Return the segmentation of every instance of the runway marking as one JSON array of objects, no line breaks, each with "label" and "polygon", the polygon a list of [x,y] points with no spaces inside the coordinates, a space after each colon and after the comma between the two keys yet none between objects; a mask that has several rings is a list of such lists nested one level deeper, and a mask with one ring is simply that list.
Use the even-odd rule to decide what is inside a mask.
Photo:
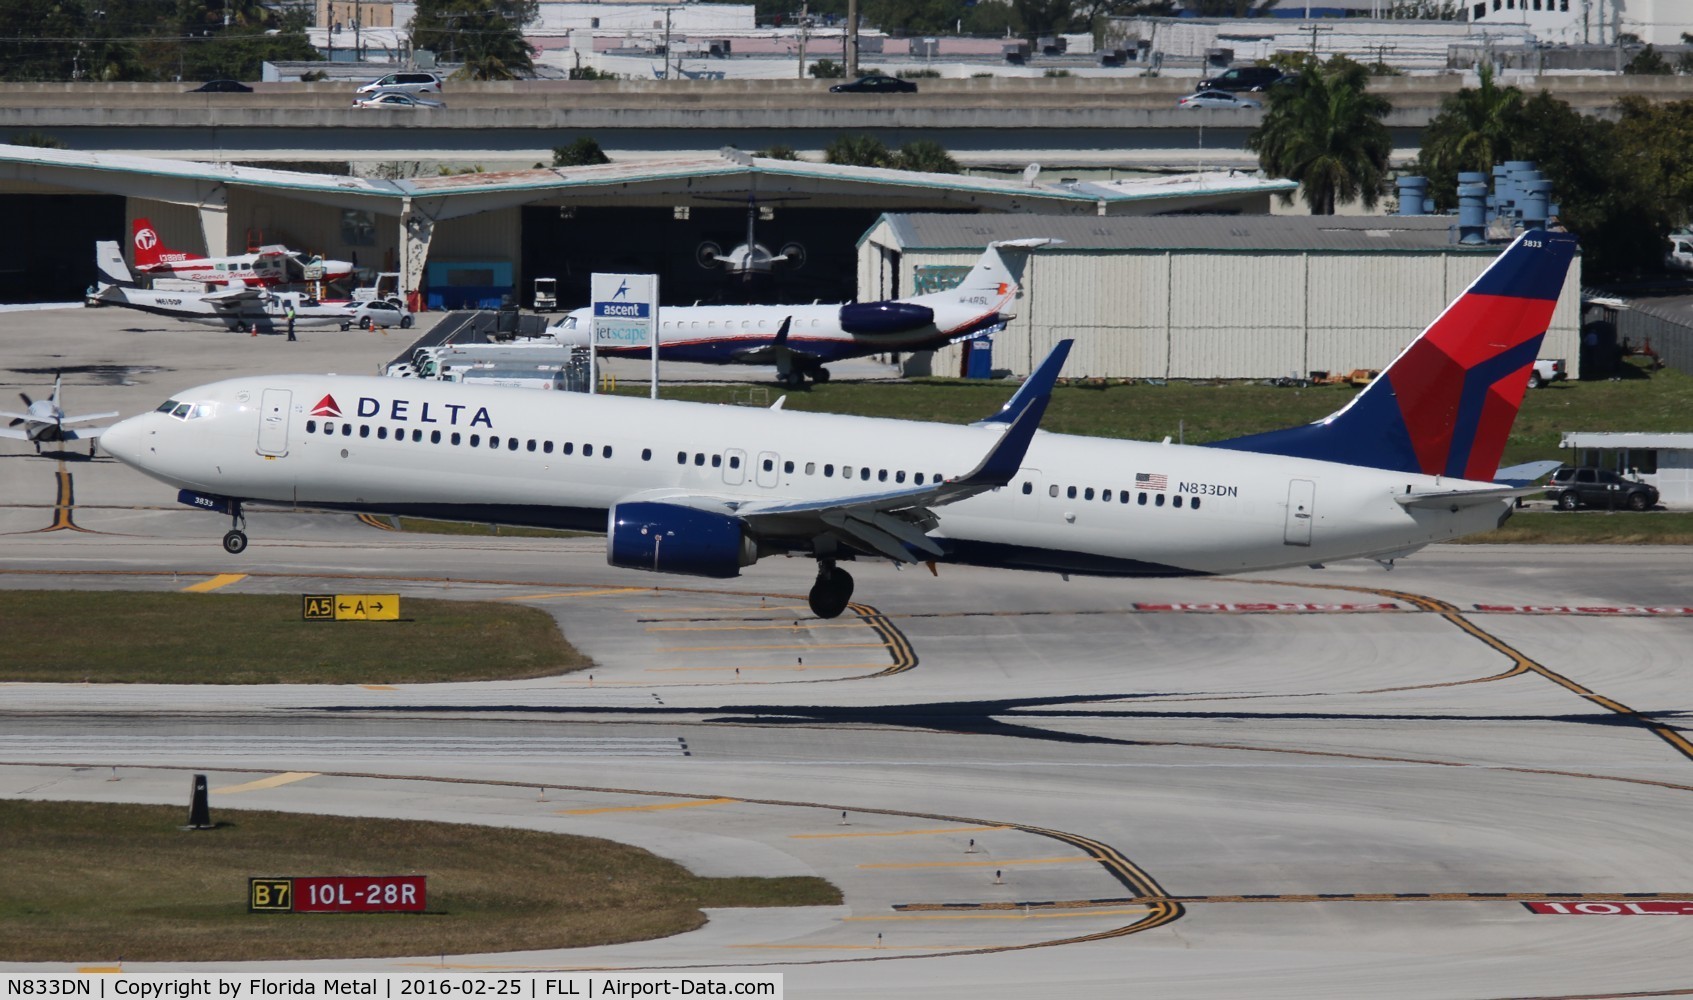
[{"label": "runway marking", "polygon": [[851,602],[847,607],[859,616],[861,621],[875,632],[889,649],[894,663],[873,677],[884,677],[909,671],[918,665],[919,660],[908,638],[881,612],[872,606]]},{"label": "runway marking", "polygon": [[808,631],[812,629],[828,629],[857,628],[860,622],[824,622],[812,620],[785,624],[696,625],[674,626],[649,626],[645,631],[652,632],[689,632],[693,631],[706,632],[731,631]]},{"label": "runway marking", "polygon": [[360,513],[355,518],[360,522],[371,527],[387,531],[396,531],[400,530],[396,525],[389,521],[368,513]]},{"label": "runway marking", "polygon": [[1115,907],[1147,903],[1162,899],[1187,904],[1373,902],[1465,902],[1594,901],[1685,900],[1687,893],[1503,892],[1347,893],[1177,895],[1168,897],[1126,897],[1079,900],[997,901],[974,903],[915,903],[893,904],[892,909],[901,913],[915,912],[998,910],[1086,910],[1097,907]]},{"label": "runway marking", "polygon": [[237,785],[218,787],[210,791],[215,794],[234,794],[278,787],[319,776],[320,772],[286,772],[283,773]]},{"label": "runway marking", "polygon": [[[652,607],[620,608],[616,610],[624,613],[645,614],[714,614],[719,616],[733,614],[752,614],[774,612],[803,612],[809,616],[810,610],[809,605],[796,604],[792,605],[762,605],[755,607],[749,606],[744,608],[730,607]],[[660,618],[653,621],[676,620],[688,619],[666,619]]]},{"label": "runway marking", "polygon": [[183,592],[190,592],[203,593],[213,591],[238,582],[247,578],[248,574],[240,573],[226,573],[216,575],[207,580],[182,588]]},{"label": "runway marking", "polygon": [[1143,914],[1149,911],[1144,906],[1130,909],[1123,908],[1068,912],[988,913],[915,913],[908,915],[858,916],[842,918],[843,922],[924,921],[983,920],[1071,919],[1078,918]]},{"label": "runway marking", "polygon": [[83,974],[122,974],[123,970],[121,966],[78,966],[76,972]]},{"label": "runway marking", "polygon": [[1000,831],[1012,828],[1007,826],[968,826],[881,832],[829,833],[799,834],[790,835],[790,839],[827,839],[872,838],[930,835],[952,833]]},{"label": "runway marking", "polygon": [[859,648],[882,648],[886,644],[878,642],[871,643],[829,643],[807,644],[803,643],[770,645],[752,644],[736,644],[693,646],[664,646],[655,648],[659,652],[743,651],[750,650],[809,650]]},{"label": "runway marking", "polygon": [[395,691],[399,688],[392,685],[370,684],[362,684],[361,687],[368,690],[377,691]]},{"label": "runway marking", "polygon": [[885,664],[877,663],[841,665],[822,665],[744,666],[685,667],[663,668],[646,668],[646,672],[725,672],[729,671],[768,672],[826,670],[882,670]]},{"label": "runway marking", "polygon": [[72,475],[66,467],[64,459],[60,457],[57,461],[56,480],[56,493],[53,505],[53,521],[49,526],[20,533],[43,533],[62,530],[69,530],[87,533],[102,533],[76,525],[73,519],[75,507],[73,482]]},{"label": "runway marking", "polygon": [[734,798],[721,797],[708,799],[697,799],[679,802],[650,804],[637,806],[609,807],[554,811],[558,815],[590,815],[614,813],[656,811],[728,804],[742,801]]},{"label": "runway marking", "polygon": [[[810,944],[740,944],[727,947],[739,949],[761,949],[863,951],[940,951],[971,950],[982,946],[958,945],[881,945],[873,944],[859,945]],[[989,950],[999,950],[989,946]]]},{"label": "runway marking", "polygon": [[1076,863],[1091,863],[1100,862],[1100,858],[1089,856],[1067,856],[1044,858],[929,862],[895,863],[869,863],[856,865],[860,869],[882,869],[899,870],[933,868],[972,867],[986,867],[999,868],[1029,865]]},{"label": "runway marking", "polygon": [[627,593],[648,592],[651,588],[639,587],[619,587],[600,589],[551,592],[497,597],[492,599],[500,601],[518,601],[613,595]]}]

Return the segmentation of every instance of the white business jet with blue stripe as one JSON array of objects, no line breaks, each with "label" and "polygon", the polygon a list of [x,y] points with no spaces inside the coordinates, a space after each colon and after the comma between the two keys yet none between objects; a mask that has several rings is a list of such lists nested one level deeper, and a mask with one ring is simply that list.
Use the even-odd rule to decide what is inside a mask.
[{"label": "white business jet with blue stripe", "polygon": [[820,564],[809,605],[821,618],[839,615],[851,599],[852,581],[839,562],[867,558],[1121,576],[1222,574],[1365,557],[1388,561],[1436,541],[1491,529],[1510,515],[1513,499],[1535,488],[1495,483],[1500,456],[1575,249],[1572,236],[1534,231],[1515,241],[1382,375],[1335,414],[1310,425],[1201,446],[1146,443],[1036,432],[1071,342],[1061,341],[999,413],[967,426],[668,401],[366,377],[302,375],[239,378],[190,389],[105,433],[107,452],[180,490],[179,500],[235,519],[223,543],[231,554],[245,550],[244,503],[606,531],[611,565],[724,579],[770,554],[804,553]]}]

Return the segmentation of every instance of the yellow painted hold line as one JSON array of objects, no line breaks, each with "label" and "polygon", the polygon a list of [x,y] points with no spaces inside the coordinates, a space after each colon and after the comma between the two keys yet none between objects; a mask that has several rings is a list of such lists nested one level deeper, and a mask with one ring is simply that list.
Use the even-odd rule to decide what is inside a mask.
[{"label": "yellow painted hold line", "polygon": [[845,921],[877,922],[892,921],[1005,920],[1068,919],[1091,917],[1130,915],[1140,915],[1149,912],[1148,906],[1123,909],[1081,910],[1058,912],[982,912],[960,913],[916,913],[908,915],[862,916],[841,918]]},{"label": "yellow painted hold line", "polygon": [[811,944],[741,944],[728,947],[742,949],[831,950],[844,951],[849,950],[864,951],[966,951],[977,950],[986,946],[958,944],[946,945],[892,945],[888,946],[874,945],[833,945]]},{"label": "yellow painted hold line", "polygon": [[803,621],[798,623],[776,624],[709,625],[665,626],[650,626],[645,630],[649,632],[694,631],[706,632],[723,631],[808,631],[813,629],[858,628],[862,624],[858,622],[831,622]]},{"label": "yellow painted hold line", "polygon": [[1101,858],[1089,856],[1068,856],[1048,858],[995,860],[904,863],[870,863],[857,865],[858,869],[896,869],[900,870],[930,868],[971,867],[989,867],[998,868],[1027,865],[1075,863],[1099,863]]},{"label": "yellow painted hold line", "polygon": [[621,587],[590,590],[563,591],[507,596],[495,598],[500,601],[521,601],[613,595],[626,593],[649,592],[649,588]]},{"label": "yellow painted hold line", "polygon": [[395,686],[387,685],[369,684],[359,685],[365,689],[375,691],[394,691],[399,689]]},{"label": "yellow painted hold line", "polygon": [[620,807],[610,807],[554,811],[558,815],[587,815],[628,812],[657,811],[736,803],[740,800],[732,798],[714,798],[710,799]]},{"label": "yellow painted hold line", "polygon": [[828,643],[808,644],[804,643],[767,645],[761,644],[708,645],[700,646],[671,646],[657,647],[657,652],[691,652],[769,650],[867,648],[884,648],[886,644],[879,642],[868,643]]},{"label": "yellow painted hold line", "polygon": [[620,612],[638,614],[665,614],[669,615],[688,614],[751,614],[763,612],[789,612],[800,611],[810,614],[808,605],[762,605],[743,607],[720,606],[702,607],[680,607],[672,606],[619,608]]},{"label": "yellow painted hold line", "polygon": [[82,974],[122,974],[123,970],[121,966],[79,966],[76,971]]},{"label": "yellow painted hold line", "polygon": [[829,665],[740,666],[657,668],[646,668],[646,672],[716,672],[739,671],[751,672],[766,671],[852,670],[881,670],[885,665],[878,663],[863,663],[859,664]]},{"label": "yellow painted hold line", "polygon": [[203,593],[213,591],[235,583],[247,578],[247,574],[219,574],[207,580],[183,588],[183,592],[190,592]]},{"label": "yellow painted hold line", "polygon": [[241,784],[222,787],[210,790],[215,794],[232,794],[278,787],[318,776],[319,772],[287,772]]},{"label": "yellow painted hold line", "polygon": [[970,826],[879,832],[827,833],[790,835],[790,839],[823,839],[870,838],[912,836],[970,832],[988,832],[1008,829],[1012,827],[1002,826]]},{"label": "yellow painted hold line", "polygon": [[388,531],[395,531],[399,530],[395,524],[385,519],[379,518],[375,515],[364,513],[357,515],[357,520],[368,526]]}]

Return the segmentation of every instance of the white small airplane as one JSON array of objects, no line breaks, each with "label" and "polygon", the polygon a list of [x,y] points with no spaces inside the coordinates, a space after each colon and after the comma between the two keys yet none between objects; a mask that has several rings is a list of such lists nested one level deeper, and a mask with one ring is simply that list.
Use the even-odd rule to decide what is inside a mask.
[{"label": "white small airplane", "polygon": [[181,503],[232,516],[226,551],[245,550],[244,503],[605,531],[610,565],[657,572],[728,579],[763,557],[799,553],[819,562],[809,606],[821,618],[837,617],[848,605],[854,582],[838,563],[863,558],[1114,576],[1224,575],[1366,557],[1387,564],[1428,544],[1492,529],[1510,515],[1514,499],[1541,488],[1499,484],[1495,474],[1576,245],[1569,234],[1530,231],[1514,242],[1381,375],[1334,414],[1312,424],[1194,447],[1036,432],[1071,342],[1062,340],[999,412],[969,426],[786,411],[743,407],[355,376],[287,375],[238,378],[192,388],[106,432],[107,453],[178,489]]},{"label": "white small airplane", "polygon": [[[659,359],[702,363],[776,366],[779,381],[798,387],[809,378],[820,383],[829,379],[826,363],[880,353],[928,350],[995,330],[1012,317],[1008,309],[1017,295],[1026,251],[1060,242],[1047,239],[1023,239],[991,243],[959,285],[952,289],[900,299],[863,303],[796,305],[676,306],[660,308]],[[592,307],[582,307],[569,313],[547,331],[565,345],[588,346],[592,335]],[[646,357],[651,349],[645,344],[601,344],[595,350],[609,356]]]},{"label": "white small airplane", "polygon": [[357,303],[324,304],[301,292],[282,292],[263,287],[237,285],[210,292],[190,292],[139,288],[129,271],[116,242],[102,241],[96,243],[97,288],[84,303],[90,306],[118,306],[189,322],[244,332],[276,333],[287,329],[287,306],[294,305],[296,329],[340,327],[351,323]]},{"label": "white small airplane", "polygon": [[168,277],[214,284],[265,286],[292,284],[310,281],[337,282],[347,279],[354,273],[355,265],[349,262],[310,257],[280,245],[268,245],[246,254],[211,258],[165,247],[150,220],[138,217],[133,224],[132,241],[135,269],[147,277]]},{"label": "white small airplane", "polygon": [[719,244],[710,241],[702,242],[696,251],[696,261],[703,268],[722,267],[726,273],[744,282],[749,282],[759,277],[771,274],[777,264],[785,263],[796,269],[803,267],[806,260],[805,248],[797,242],[785,243],[776,254],[756,240],[755,226],[758,210],[756,196],[748,194],[745,240],[725,253]]},{"label": "white small airplane", "polygon": [[73,428],[67,425],[119,416],[117,411],[73,416],[67,416],[60,403],[62,376],[57,376],[51,396],[43,400],[32,400],[27,394],[19,393],[25,405],[25,412],[21,413],[0,410],[0,417],[10,418],[9,426],[0,429],[0,437],[33,442],[37,455],[42,451],[42,442],[57,443],[79,440],[89,440],[89,455],[94,455],[95,442],[109,427]]}]

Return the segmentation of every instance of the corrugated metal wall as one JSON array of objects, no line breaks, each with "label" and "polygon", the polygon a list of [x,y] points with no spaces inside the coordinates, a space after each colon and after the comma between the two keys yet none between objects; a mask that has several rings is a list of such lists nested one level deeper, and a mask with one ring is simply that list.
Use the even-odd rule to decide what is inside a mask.
[{"label": "corrugated metal wall", "polygon": [[206,240],[200,224],[199,211],[196,207],[132,197],[128,202],[128,216],[124,233],[113,237],[119,239],[127,260],[133,261],[133,249],[131,242],[134,220],[142,218],[149,219],[162,244],[171,249],[206,255]]},{"label": "corrugated metal wall", "polygon": [[[1157,378],[1269,378],[1318,370],[1339,371],[1385,367],[1493,260],[1490,256],[1462,253],[1241,253],[1116,251],[1046,252],[1035,253],[1027,269],[1015,319],[994,339],[994,367],[1025,375],[1053,343],[1067,336],[1077,340],[1065,373],[1070,376]],[[1578,375],[1579,274],[1571,270],[1540,356],[1565,358]],[[970,264],[976,255],[908,250],[901,255],[901,288],[909,289],[917,265]],[[862,246],[860,260],[861,299],[877,297],[877,287],[863,283],[877,274],[878,236],[892,237],[878,228]],[[936,374],[959,373],[963,347],[955,345],[936,352],[929,367]]]}]

